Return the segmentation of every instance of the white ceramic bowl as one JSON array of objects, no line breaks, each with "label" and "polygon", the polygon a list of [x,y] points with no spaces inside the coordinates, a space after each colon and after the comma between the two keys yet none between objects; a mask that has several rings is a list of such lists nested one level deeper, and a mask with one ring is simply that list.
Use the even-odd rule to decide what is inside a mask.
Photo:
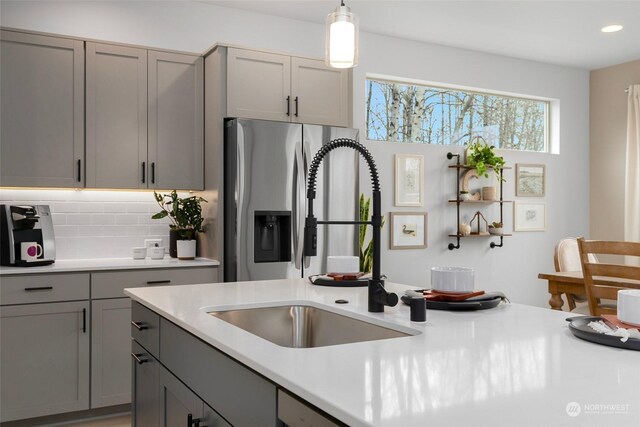
[{"label": "white ceramic bowl", "polygon": [[627,290],[618,290],[617,312],[618,319],[623,322],[635,326],[640,326],[640,290],[627,289]]},{"label": "white ceramic bowl", "polygon": [[135,259],[145,259],[147,252],[147,248],[145,247],[133,247],[132,250],[132,258]]},{"label": "white ceramic bowl", "polygon": [[474,270],[469,268],[457,267],[433,267],[431,270],[431,288],[434,290],[450,292],[472,292],[474,289]]},{"label": "white ceramic bowl", "polygon": [[149,248],[148,249],[148,254],[150,258],[156,260],[163,259],[165,254],[165,250],[164,247],[151,247]]},{"label": "white ceramic bowl", "polygon": [[359,266],[359,258],[355,256],[329,256],[327,259],[327,273],[358,273],[360,269]]}]

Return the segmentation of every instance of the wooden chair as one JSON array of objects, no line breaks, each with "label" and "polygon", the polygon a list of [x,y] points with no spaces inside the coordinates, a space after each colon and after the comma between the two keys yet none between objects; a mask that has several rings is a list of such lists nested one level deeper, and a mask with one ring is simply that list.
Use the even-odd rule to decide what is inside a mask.
[{"label": "wooden chair", "polygon": [[[566,272],[581,271],[582,269],[580,254],[578,247],[577,238],[573,237],[568,237],[558,241],[554,249],[554,264],[556,272]],[[576,295],[565,293],[570,312],[576,309],[576,302],[586,302],[586,294]],[[594,263],[598,262],[597,257],[593,254],[588,254],[590,262]]]},{"label": "wooden chair", "polygon": [[589,258],[589,254],[632,256],[640,257],[640,242],[630,242],[587,240],[579,238],[578,243],[586,292],[591,315],[612,314],[617,314],[617,308],[601,304],[602,299],[617,300],[617,290],[632,288],[636,289],[640,288],[640,266],[599,262],[593,263]]}]

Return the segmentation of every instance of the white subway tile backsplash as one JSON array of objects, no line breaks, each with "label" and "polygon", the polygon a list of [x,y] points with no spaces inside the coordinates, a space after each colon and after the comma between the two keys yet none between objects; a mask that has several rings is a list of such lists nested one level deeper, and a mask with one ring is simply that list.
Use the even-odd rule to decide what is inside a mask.
[{"label": "white subway tile backsplash", "polygon": [[51,219],[52,217],[52,222],[54,226],[63,225],[65,225],[67,219],[65,214],[53,213],[52,212]]},{"label": "white subway tile backsplash", "polygon": [[102,226],[89,225],[87,226],[77,226],[77,237],[99,237],[104,235],[104,231]]},{"label": "white subway tile backsplash", "polygon": [[131,203],[127,205],[127,212],[130,213],[149,213],[151,208],[154,206],[150,203]]},{"label": "white subway tile backsplash", "polygon": [[84,214],[68,214],[66,215],[67,219],[67,225],[90,225],[91,223],[91,219],[90,215]]},{"label": "white subway tile backsplash", "polygon": [[111,214],[92,214],[91,217],[91,224],[98,225],[111,225],[115,224],[115,215]]},{"label": "white subway tile backsplash", "polygon": [[[75,259],[125,257],[131,257],[131,247],[144,245],[144,238],[161,238],[165,247],[169,244],[169,229],[170,219],[154,220],[150,217],[160,210],[151,193],[143,191],[103,191],[81,190],[37,190],[1,189],[0,194],[0,202],[10,204],[39,204],[50,205],[56,239],[56,259]],[[189,193],[180,193],[181,198]]]},{"label": "white subway tile backsplash", "polygon": [[74,237],[78,235],[78,226],[60,225],[58,226],[54,225],[54,234],[57,242],[59,238],[66,237]]},{"label": "white subway tile backsplash", "polygon": [[119,214],[115,216],[115,224],[120,225],[125,225],[138,224],[138,215]]}]

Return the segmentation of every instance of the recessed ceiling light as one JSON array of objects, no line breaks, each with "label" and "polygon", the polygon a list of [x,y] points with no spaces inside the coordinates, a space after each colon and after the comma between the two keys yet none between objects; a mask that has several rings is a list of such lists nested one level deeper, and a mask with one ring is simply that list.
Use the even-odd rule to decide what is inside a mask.
[{"label": "recessed ceiling light", "polygon": [[601,29],[601,32],[608,33],[610,33],[619,31],[624,27],[621,25],[615,24],[617,25],[612,25],[606,26]]}]

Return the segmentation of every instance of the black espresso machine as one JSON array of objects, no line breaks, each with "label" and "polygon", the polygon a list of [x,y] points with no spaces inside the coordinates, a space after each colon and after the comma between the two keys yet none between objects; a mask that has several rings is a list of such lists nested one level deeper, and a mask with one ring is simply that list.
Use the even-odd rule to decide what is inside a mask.
[{"label": "black espresso machine", "polygon": [[[31,266],[52,264],[55,260],[55,240],[51,214],[49,206],[41,205],[20,206],[16,205],[0,205],[0,265],[7,266]],[[35,259],[29,260],[21,260],[21,243],[34,242],[43,248]]]}]

